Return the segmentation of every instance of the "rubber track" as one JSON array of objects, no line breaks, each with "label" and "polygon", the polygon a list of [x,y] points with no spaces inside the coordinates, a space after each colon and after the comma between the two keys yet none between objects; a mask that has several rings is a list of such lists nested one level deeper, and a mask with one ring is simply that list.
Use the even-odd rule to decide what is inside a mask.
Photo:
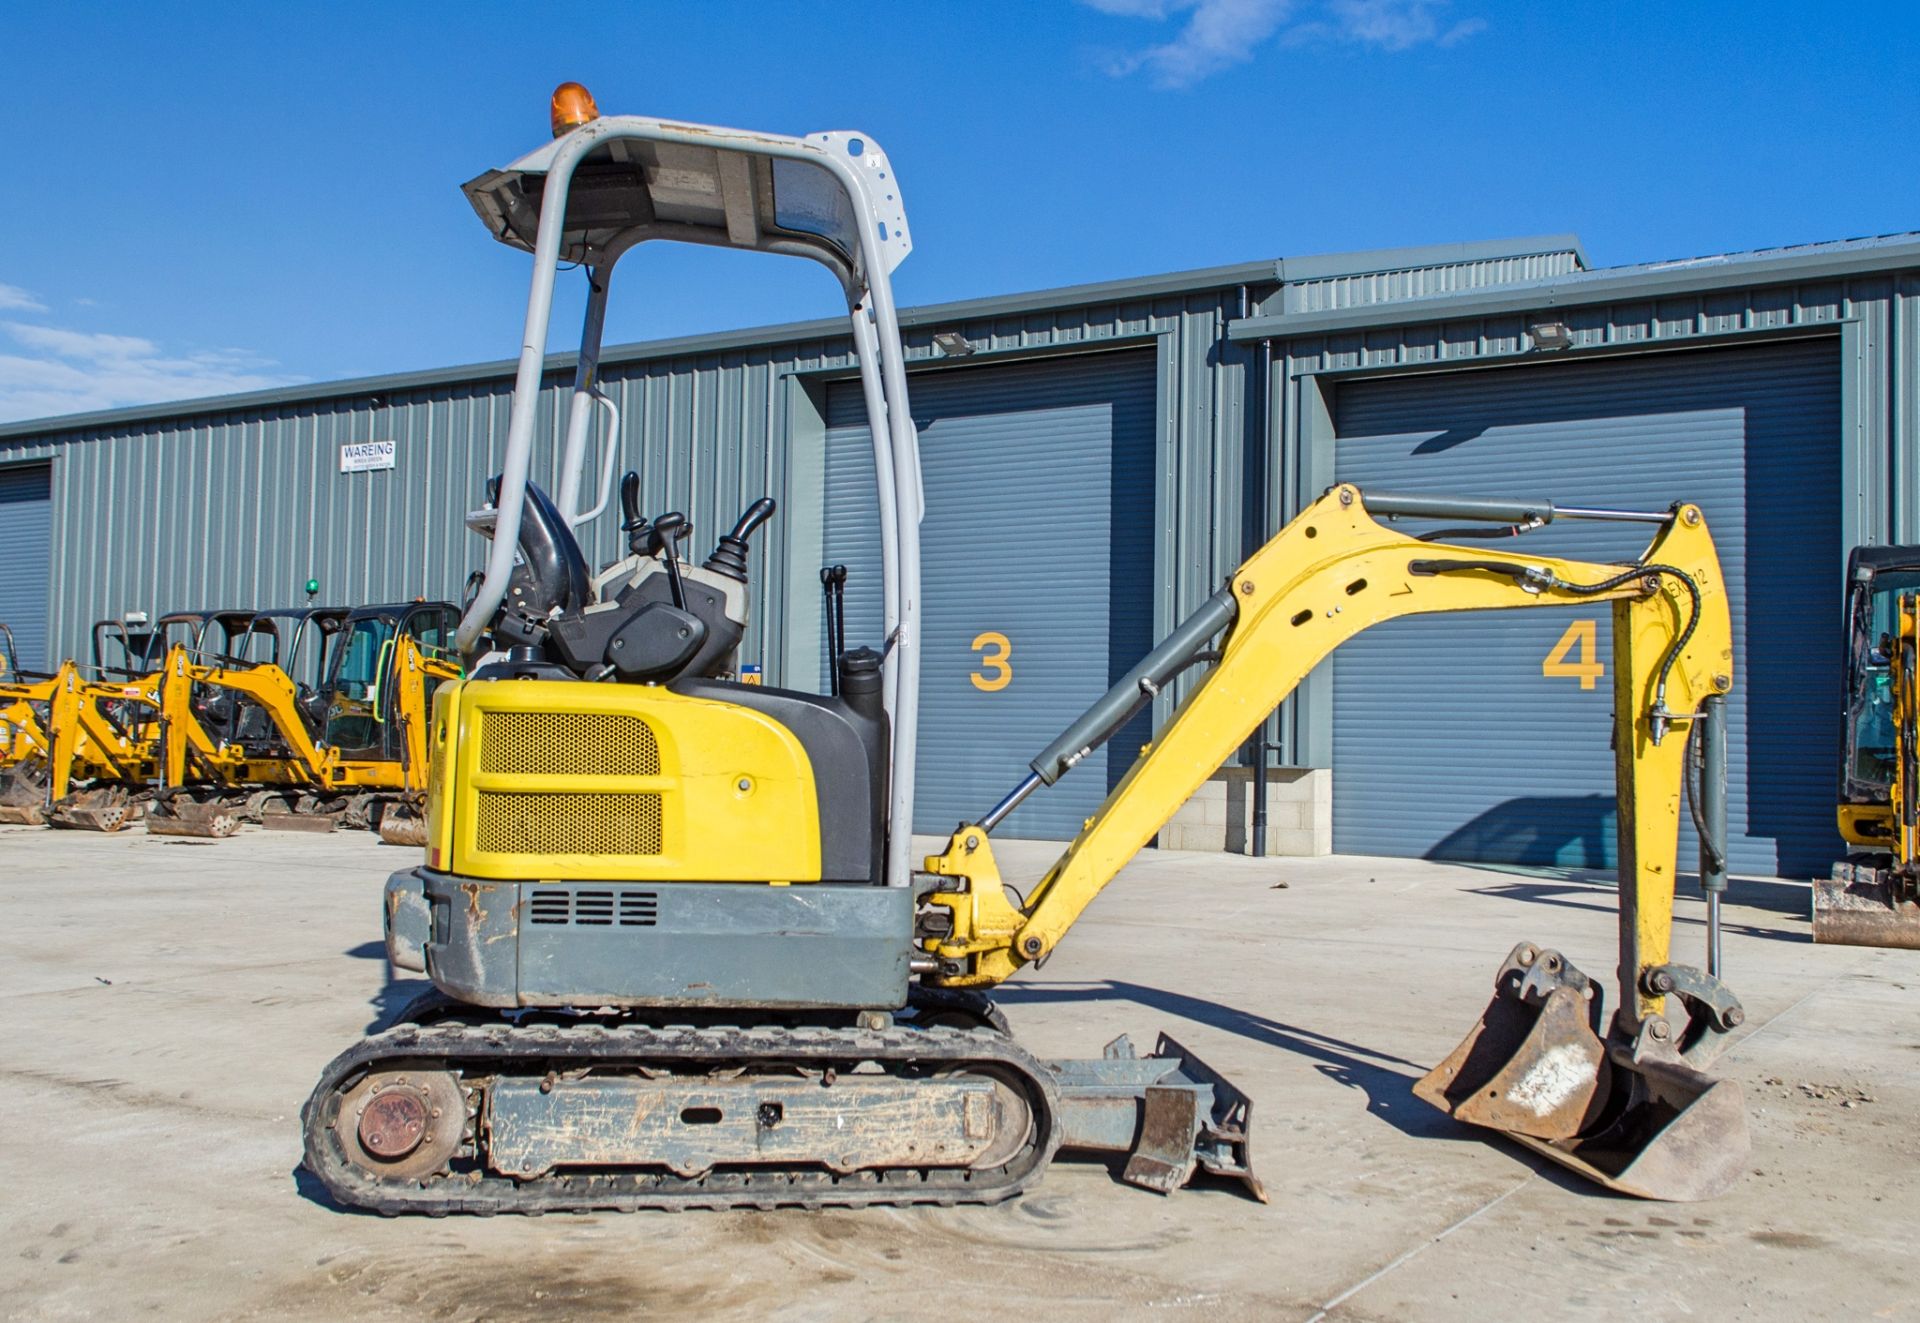
[{"label": "rubber track", "polygon": [[[950,1028],[659,1028],[637,1025],[497,1025],[477,1026],[401,1025],[361,1041],[331,1062],[302,1111],[306,1166],[341,1203],[386,1214],[475,1214],[702,1209],[990,1204],[1015,1196],[1036,1180],[1059,1146],[1057,1090],[1045,1065],[995,1031]],[[1037,1140],[1004,1167],[984,1172],[929,1167],[840,1174],[817,1168],[717,1170],[693,1179],[653,1171],[565,1172],[522,1181],[482,1171],[442,1173],[419,1180],[388,1180],[364,1174],[348,1162],[331,1128],[342,1094],[367,1071],[391,1062],[419,1069],[421,1063],[442,1062],[457,1074],[534,1076],[586,1067],[719,1067],[736,1064],[846,1067],[864,1061],[926,1067],[991,1066],[1026,1081]]]}]

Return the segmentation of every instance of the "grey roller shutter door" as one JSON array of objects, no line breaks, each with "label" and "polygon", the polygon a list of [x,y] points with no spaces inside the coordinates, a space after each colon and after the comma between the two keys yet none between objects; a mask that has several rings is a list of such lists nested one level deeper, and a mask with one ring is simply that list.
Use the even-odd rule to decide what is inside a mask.
[{"label": "grey roller shutter door", "polygon": [[47,669],[51,660],[47,655],[49,601],[51,515],[50,468],[44,465],[18,468],[0,468],[0,622],[8,625],[20,654],[19,665],[32,670]]},{"label": "grey roller shutter door", "polygon": [[[923,526],[923,689],[915,830],[937,834],[984,813],[1026,773],[1026,762],[1151,645],[1154,370],[1151,354],[1113,353],[1004,366],[963,367],[915,374],[910,385],[912,412],[920,432],[927,510]],[[864,409],[857,383],[840,383],[828,393],[825,559],[849,565],[847,617],[849,644],[880,646],[882,629],[875,486]],[[1105,795],[1113,778],[1104,748],[1010,817],[1000,835],[1061,839],[1073,835]],[[1000,647],[993,634],[1007,640],[1006,674],[993,664]],[[1136,747],[1145,736],[1129,729],[1114,747]]]},{"label": "grey roller shutter door", "polygon": [[[1840,848],[1833,822],[1833,765],[1837,749],[1840,409],[1836,342],[1826,340],[1353,382],[1336,393],[1338,477],[1377,490],[1549,498],[1564,504],[1659,510],[1682,498],[1700,503],[1709,518],[1730,589],[1739,684],[1730,704],[1730,853],[1735,870],[1765,875],[1823,875]],[[1507,612],[1396,621],[1369,632],[1336,655],[1333,747],[1335,848],[1347,852],[1579,867],[1614,866],[1609,612]],[[1606,561],[1643,551],[1647,533],[1631,526],[1563,523],[1526,536],[1526,548]],[[1608,669],[1589,690],[1578,676],[1542,672],[1576,619],[1593,620],[1598,661]],[[1694,867],[1693,833],[1683,827],[1682,870]],[[1583,660],[1577,636],[1562,663]]]}]

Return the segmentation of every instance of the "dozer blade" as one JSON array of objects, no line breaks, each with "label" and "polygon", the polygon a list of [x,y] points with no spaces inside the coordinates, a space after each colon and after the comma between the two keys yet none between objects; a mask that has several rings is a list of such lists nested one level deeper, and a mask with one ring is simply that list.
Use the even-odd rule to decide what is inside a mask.
[{"label": "dozer blade", "polygon": [[1163,1033],[1150,1056],[1140,1058],[1125,1034],[1108,1044],[1101,1059],[1052,1061],[1047,1064],[1058,1080],[1061,1104],[1062,1148],[1128,1154],[1122,1180],[1166,1195],[1187,1184],[1197,1169],[1241,1182],[1260,1203],[1268,1200],[1262,1184],[1250,1169],[1250,1100],[1237,1088]]},{"label": "dozer blade", "polygon": [[206,839],[224,839],[237,833],[241,824],[241,810],[219,801],[198,801],[186,799],[167,804],[156,802],[150,809],[146,819],[146,830],[153,835]]},{"label": "dozer blade", "polygon": [[265,829],[275,831],[292,831],[321,834],[333,832],[340,821],[340,815],[294,811],[269,811],[262,811],[260,822]]},{"label": "dozer blade", "polygon": [[72,793],[53,804],[47,815],[47,824],[57,829],[116,833],[143,816],[145,806],[133,799],[123,787],[111,786]]},{"label": "dozer blade", "polygon": [[1495,980],[1496,993],[1478,1023],[1451,1055],[1414,1085],[1415,1095],[1462,1121],[1501,1133],[1611,1190],[1650,1199],[1686,1202],[1714,1197],[1729,1188],[1744,1166],[1750,1144],[1739,1086],[1714,1080],[1693,1067],[1671,1046],[1647,1037],[1638,1045],[1603,1042],[1593,1027],[1599,1015],[1598,989],[1558,953],[1523,943],[1512,951]]},{"label": "dozer blade", "polygon": [[1834,867],[1831,879],[1815,879],[1812,889],[1812,934],[1814,943],[1920,950],[1920,907],[1910,894],[1902,894],[1884,869],[1842,862]]}]

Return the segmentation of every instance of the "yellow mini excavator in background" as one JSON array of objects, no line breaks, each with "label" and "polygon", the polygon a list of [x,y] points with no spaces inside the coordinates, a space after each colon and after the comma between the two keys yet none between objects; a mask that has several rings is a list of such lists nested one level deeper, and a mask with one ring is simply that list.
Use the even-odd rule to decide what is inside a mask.
[{"label": "yellow mini excavator in background", "polygon": [[147,831],[158,835],[216,838],[232,835],[244,820],[261,821],[262,813],[312,784],[320,756],[312,742],[321,704],[319,697],[333,642],[348,614],[344,608],[305,607],[251,612],[238,628],[229,629],[218,650],[197,649],[175,640],[160,661],[163,723],[154,796],[146,818]]},{"label": "yellow mini excavator in background", "polygon": [[1857,547],[1850,557],[1847,588],[1845,681],[1838,817],[1840,835],[1854,851],[1813,887],[1813,938],[1820,943],[1920,949],[1920,750],[1920,689],[1916,689],[1916,610],[1920,605],[1920,546]]},{"label": "yellow mini excavator in background", "polygon": [[330,831],[337,825],[378,828],[385,840],[420,845],[418,801],[424,794],[427,769],[426,728],[434,686],[458,674],[458,667],[438,655],[450,636],[457,616],[450,603],[412,602],[354,608],[262,612],[230,640],[229,654],[196,656],[183,646],[170,647],[163,662],[162,709],[166,718],[160,765],[161,785],[147,827],[156,834],[218,838],[231,835],[245,819],[276,829]]},{"label": "yellow mini excavator in background", "polygon": [[[435,695],[425,863],[389,879],[384,910],[389,959],[430,976],[437,992],[329,1064],[303,1110],[305,1164],[341,1202],[391,1213],[998,1202],[1029,1187],[1061,1149],[1120,1152],[1127,1182],[1167,1193],[1204,1169],[1264,1196],[1248,1162],[1249,1099],[1170,1039],[1142,1058],[1121,1038],[1098,1060],[1044,1061],[1018,1045],[983,992],[1049,955],[1104,886],[1314,666],[1369,625],[1415,613],[1612,606],[1620,873],[1618,972],[1612,999],[1559,952],[1524,942],[1509,953],[1482,1021],[1417,1090],[1455,1117],[1511,1136],[1607,1187],[1653,1198],[1701,1199],[1728,1187],[1743,1165],[1747,1127],[1737,1087],[1701,1073],[1743,1012],[1717,976],[1726,698],[1735,683],[1728,599],[1702,510],[1556,510],[1550,502],[1399,497],[1339,485],[1311,503],[1036,759],[1023,782],[918,867],[911,857],[919,688],[921,474],[889,274],[910,248],[893,165],[866,134],[839,131],[792,138],[631,117],[600,118],[582,88],[566,84],[553,99],[554,141],[465,189],[496,238],[534,253],[534,271],[501,476],[469,525],[491,538],[486,570],[458,628],[468,675]],[[832,696],[740,682],[737,660],[750,601],[748,541],[774,504],[756,501],[699,566],[679,559],[682,515],[644,519],[625,489],[629,558],[591,577],[573,531],[607,503],[613,455],[603,455],[598,507],[581,499],[591,419],[605,407],[596,373],[608,278],[621,253],[658,238],[814,257],[842,283],[876,457],[885,648],[845,652]],[[1010,898],[989,839],[1014,806],[1066,774],[1184,671],[1211,666],[1046,875]],[[528,481],[556,269],[565,261],[585,270],[588,310],[555,498]],[[1601,565],[1409,535],[1380,520],[1488,521],[1519,534],[1558,517],[1642,522],[1653,540],[1636,560]],[[1670,948],[1679,813],[1694,760],[1709,898],[1708,969],[1681,963]]]}]

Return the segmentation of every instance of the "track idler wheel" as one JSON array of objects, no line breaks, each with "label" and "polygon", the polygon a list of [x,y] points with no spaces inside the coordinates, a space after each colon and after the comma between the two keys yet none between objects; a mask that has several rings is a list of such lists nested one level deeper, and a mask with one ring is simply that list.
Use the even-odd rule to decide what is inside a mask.
[{"label": "track idler wheel", "polygon": [[[1671,1202],[1712,1198],[1730,1188],[1744,1167],[1750,1143],[1739,1086],[1707,1076],[1682,1054],[1680,1045],[1702,1035],[1675,1032],[1664,1018],[1648,1018],[1631,1040],[1600,1038],[1600,989],[1558,953],[1523,943],[1512,950],[1495,979],[1496,993],[1479,1022],[1452,1054],[1414,1085],[1414,1094],[1458,1120],[1496,1131],[1616,1192]],[[1737,1025],[1739,1007],[1729,999],[1718,1014]]]},{"label": "track idler wheel", "polygon": [[415,1179],[441,1170],[460,1148],[466,1136],[468,1117],[465,1095],[453,1075],[444,1070],[425,1068],[417,1070],[382,1070],[365,1076],[342,1096],[331,1127],[348,1162],[370,1176],[392,1179]]}]

